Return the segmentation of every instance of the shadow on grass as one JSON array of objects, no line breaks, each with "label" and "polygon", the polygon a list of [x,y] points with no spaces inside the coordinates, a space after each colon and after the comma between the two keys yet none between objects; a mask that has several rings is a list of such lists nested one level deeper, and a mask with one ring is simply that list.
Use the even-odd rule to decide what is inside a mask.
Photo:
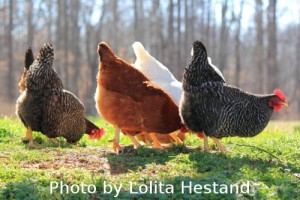
[{"label": "shadow on grass", "polygon": [[107,158],[110,166],[112,176],[113,175],[124,173],[128,173],[130,171],[137,171],[145,168],[147,164],[153,163],[158,164],[164,164],[170,160],[180,153],[187,154],[197,150],[193,149],[188,149],[187,147],[183,146],[175,146],[168,149],[163,150],[151,149],[152,148],[141,147],[137,149],[133,149],[126,152],[118,155],[114,153],[107,154]]}]

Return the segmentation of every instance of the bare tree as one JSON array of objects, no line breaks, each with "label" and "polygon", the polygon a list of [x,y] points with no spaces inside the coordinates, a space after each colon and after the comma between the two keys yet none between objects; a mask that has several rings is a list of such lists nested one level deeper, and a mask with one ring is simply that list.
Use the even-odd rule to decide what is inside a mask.
[{"label": "bare tree", "polygon": [[176,47],[177,51],[176,53],[177,59],[177,64],[175,70],[175,75],[176,77],[180,77],[182,76],[181,72],[183,69],[182,65],[184,65],[182,61],[181,44],[181,3],[180,5],[181,0],[178,0],[177,3],[177,43]]},{"label": "bare tree", "polygon": [[221,71],[224,71],[225,67],[227,63],[227,50],[228,34],[227,19],[226,15],[228,10],[228,0],[224,0],[222,4],[222,11],[221,15],[222,17],[221,26],[221,30],[219,44],[220,44],[219,49],[219,67]]},{"label": "bare tree", "polygon": [[236,26],[235,41],[235,59],[236,63],[235,74],[235,84],[238,88],[240,85],[240,80],[241,62],[241,54],[240,56],[241,51],[240,49],[241,43],[240,39],[241,23],[242,16],[244,3],[244,0],[242,0],[240,3],[240,10],[238,16],[236,20],[237,28]]},{"label": "bare tree", "polygon": [[64,55],[63,54],[64,61],[63,66],[64,72],[64,76],[65,86],[68,90],[70,88],[69,75],[69,59],[68,57],[69,51],[68,47],[69,43],[68,44],[69,36],[69,18],[68,20],[69,12],[69,7],[68,2],[67,0],[63,0],[63,9],[64,7],[63,18],[64,22],[63,29],[63,41],[64,47],[63,45]]},{"label": "bare tree", "polygon": [[255,54],[255,75],[256,73],[255,80],[255,91],[259,92],[260,93],[264,92],[265,94],[267,91],[267,67],[264,66],[264,55],[263,36],[264,38],[263,29],[263,7],[262,0],[256,0],[255,9],[255,19],[256,33]]},{"label": "bare tree", "polygon": [[174,4],[173,0],[169,0],[169,9],[168,26],[167,39],[167,43],[168,49],[167,47],[168,55],[168,65],[172,72],[173,71],[174,71],[175,64],[174,61],[175,58],[174,53]]},{"label": "bare tree", "polygon": [[268,24],[267,26],[268,42],[267,57],[268,77],[268,91],[269,91],[279,86],[279,72],[277,64],[277,26],[276,7],[277,1],[275,0],[269,0],[269,3],[267,13]]},{"label": "bare tree", "polygon": [[299,99],[300,95],[300,64],[300,33],[300,9],[299,11],[299,15],[298,32],[297,42],[296,51],[296,64],[295,81],[295,93],[297,101],[298,117],[300,114],[300,103]]},{"label": "bare tree", "polygon": [[64,38],[63,35],[64,35],[63,22],[63,18],[64,12],[63,1],[57,1],[56,6],[56,10],[57,14],[56,19],[56,23],[55,28],[56,26],[55,41],[55,47],[56,51],[55,54],[57,55],[55,61],[54,59],[55,64],[57,67],[57,71],[59,75],[63,77],[61,78],[64,79],[64,76],[62,76],[62,72],[63,72],[61,64],[62,62],[62,55]]},{"label": "bare tree", "polygon": [[86,47],[85,52],[87,59],[88,68],[90,71],[88,79],[90,79],[90,83],[87,87],[87,90],[85,94],[86,95],[84,99],[86,103],[85,104],[87,109],[87,113],[91,114],[96,115],[96,110],[94,109],[95,105],[94,99],[89,97],[93,96],[96,90],[96,77],[98,70],[98,56],[96,52],[96,46],[94,45],[95,41],[98,41],[103,32],[103,22],[106,15],[107,9],[107,0],[106,0],[102,2],[101,9],[101,14],[95,26],[93,26],[91,20],[91,16],[93,8],[93,3],[94,1],[90,1],[92,2],[92,4],[85,8],[86,10],[84,11],[85,15],[85,30],[86,28],[85,41]]},{"label": "bare tree", "polygon": [[12,1],[9,1],[9,22],[7,30],[7,43],[8,49],[7,53],[8,67],[7,81],[6,88],[7,88],[8,100],[13,100],[15,96],[15,83],[14,72],[13,65],[14,67],[13,50],[13,28],[14,30],[13,21],[13,16],[14,4],[14,0],[10,0]]},{"label": "bare tree", "polygon": [[143,2],[145,1],[134,0],[134,34],[135,40],[142,41],[143,41],[145,33],[144,32],[144,22],[145,24],[144,15],[144,6]]},{"label": "bare tree", "polygon": [[34,37],[33,35],[34,31],[33,20],[33,4],[32,0],[28,0],[27,2],[26,0],[26,4],[27,10],[26,8],[27,14],[27,46],[32,46]]},{"label": "bare tree", "polygon": [[71,2],[71,7],[73,12],[70,13],[71,29],[70,38],[71,36],[71,41],[70,43],[72,55],[72,68],[74,72],[74,73],[71,80],[72,80],[72,84],[70,84],[70,87],[72,91],[77,97],[79,93],[79,87],[78,82],[80,73],[81,61],[80,40],[80,30],[79,23],[80,19],[79,14],[80,16],[81,2],[78,0],[74,0],[72,1]]}]

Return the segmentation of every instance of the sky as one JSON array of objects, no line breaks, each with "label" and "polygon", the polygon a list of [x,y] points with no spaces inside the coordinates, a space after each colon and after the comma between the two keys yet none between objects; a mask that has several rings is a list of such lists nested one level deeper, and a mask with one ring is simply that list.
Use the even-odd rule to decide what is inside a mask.
[{"label": "sky", "polygon": [[[300,22],[300,15],[299,17],[300,9],[300,0],[277,0],[277,14],[278,26],[279,28],[284,27],[291,24],[299,24]],[[255,1],[256,0],[245,0],[242,17],[242,21],[241,25],[244,30],[248,28],[250,26],[254,26]],[[222,8],[221,1],[217,1],[220,3],[216,3],[216,17],[217,21],[221,21],[221,10]],[[240,8],[240,1],[234,1],[235,3],[235,12],[239,14]],[[263,0],[263,7],[266,12],[267,8],[269,0]]]}]

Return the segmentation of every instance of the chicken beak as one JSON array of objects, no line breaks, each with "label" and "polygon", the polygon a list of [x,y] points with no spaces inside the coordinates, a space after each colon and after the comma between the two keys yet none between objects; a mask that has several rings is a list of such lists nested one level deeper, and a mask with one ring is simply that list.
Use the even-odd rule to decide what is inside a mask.
[{"label": "chicken beak", "polygon": [[282,105],[286,107],[288,107],[288,103],[286,102],[281,102]]}]

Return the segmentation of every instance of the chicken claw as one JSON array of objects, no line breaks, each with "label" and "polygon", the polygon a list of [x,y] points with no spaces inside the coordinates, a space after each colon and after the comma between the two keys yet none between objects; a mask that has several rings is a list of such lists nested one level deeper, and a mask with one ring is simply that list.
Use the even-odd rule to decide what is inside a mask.
[{"label": "chicken claw", "polygon": [[115,127],[115,135],[114,139],[107,141],[109,142],[113,142],[113,150],[118,154],[120,150],[122,152],[123,150],[121,146],[119,145],[120,135],[120,129],[117,127]]},{"label": "chicken claw", "polygon": [[135,148],[137,148],[141,146],[141,145],[136,139],[134,136],[128,134],[127,136],[130,138],[133,143]]},{"label": "chicken claw", "polygon": [[149,134],[153,141],[153,145],[152,148],[164,149],[162,148],[164,148],[160,143],[155,134],[156,133],[149,133]]},{"label": "chicken claw", "polygon": [[49,138],[49,140],[58,145],[59,148],[60,146],[60,142],[55,138]]},{"label": "chicken claw", "polygon": [[25,137],[22,138],[22,142],[23,141],[29,140],[29,144],[28,147],[31,148],[36,149],[40,149],[41,147],[34,145],[34,143],[32,135],[32,131],[30,127],[28,127],[26,133]]},{"label": "chicken claw", "polygon": [[223,146],[219,140],[220,139],[218,139],[214,137],[212,137],[213,140],[217,145],[221,152],[225,153],[226,152],[227,152],[226,148]]},{"label": "chicken claw", "polygon": [[182,145],[183,143],[179,137],[177,135],[182,131],[180,130],[173,132],[169,134],[172,139],[179,145]]}]

